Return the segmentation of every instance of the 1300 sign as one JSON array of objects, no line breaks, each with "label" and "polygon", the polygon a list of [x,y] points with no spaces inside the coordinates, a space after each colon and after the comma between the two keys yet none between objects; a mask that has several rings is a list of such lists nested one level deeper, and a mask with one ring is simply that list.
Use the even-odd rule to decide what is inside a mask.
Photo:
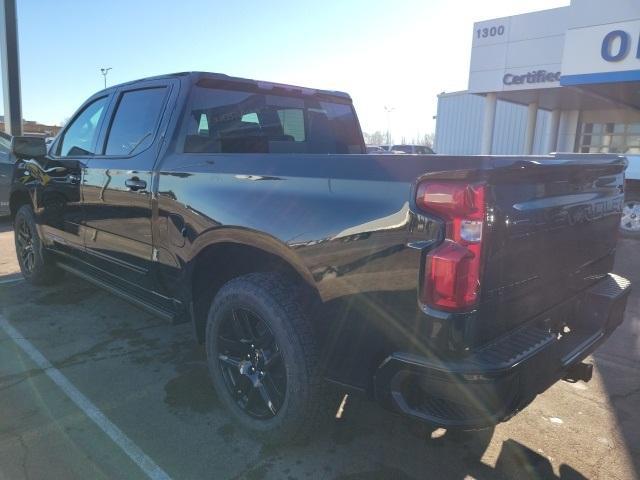
[{"label": "1300 sign", "polygon": [[505,31],[504,25],[500,25],[498,26],[486,27],[477,29],[476,33],[478,39],[483,38],[493,37],[500,36],[504,35]]}]

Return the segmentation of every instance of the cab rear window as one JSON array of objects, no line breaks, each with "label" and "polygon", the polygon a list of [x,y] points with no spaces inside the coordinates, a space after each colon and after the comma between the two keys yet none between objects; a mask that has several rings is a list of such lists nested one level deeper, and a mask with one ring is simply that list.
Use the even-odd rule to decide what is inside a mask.
[{"label": "cab rear window", "polygon": [[230,90],[195,86],[186,120],[186,134],[183,151],[190,153],[329,153],[341,154],[364,153],[358,122],[351,104],[326,101],[311,95],[291,96],[269,94],[256,91]]}]

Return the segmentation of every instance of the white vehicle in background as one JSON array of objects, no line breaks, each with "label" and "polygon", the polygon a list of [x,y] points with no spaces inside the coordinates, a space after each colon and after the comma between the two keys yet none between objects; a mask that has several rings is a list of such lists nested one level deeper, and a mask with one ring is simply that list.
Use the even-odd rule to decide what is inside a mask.
[{"label": "white vehicle in background", "polygon": [[620,228],[623,236],[640,239],[640,155],[627,155],[629,164],[625,174],[625,202],[622,215]]},{"label": "white vehicle in background", "polygon": [[[392,149],[390,145],[367,145],[366,148],[368,154],[405,154],[410,152],[400,150]],[[426,151],[422,154],[428,154],[435,153],[427,147],[420,147],[425,148],[429,151]]]},{"label": "white vehicle in background", "polygon": [[398,144],[391,146],[390,150],[395,153],[416,154],[423,154],[421,155],[430,154],[436,154],[430,147],[422,145]]}]

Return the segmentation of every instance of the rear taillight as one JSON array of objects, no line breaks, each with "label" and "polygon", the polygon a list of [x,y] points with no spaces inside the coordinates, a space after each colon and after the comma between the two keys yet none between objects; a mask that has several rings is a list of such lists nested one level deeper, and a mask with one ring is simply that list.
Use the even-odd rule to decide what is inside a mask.
[{"label": "rear taillight", "polygon": [[416,201],[418,207],[443,219],[446,224],[446,240],[427,255],[422,290],[422,301],[431,307],[453,311],[467,310],[477,304],[480,288],[480,276],[483,224],[485,215],[485,185],[456,182],[425,181],[418,186]]}]

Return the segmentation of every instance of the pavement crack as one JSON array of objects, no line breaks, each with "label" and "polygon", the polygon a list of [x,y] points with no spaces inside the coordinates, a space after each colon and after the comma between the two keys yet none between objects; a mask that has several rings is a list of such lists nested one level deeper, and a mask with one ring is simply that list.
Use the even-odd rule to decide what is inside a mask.
[{"label": "pavement crack", "polygon": [[8,390],[9,389],[23,382],[28,378],[30,378],[28,376],[24,376],[24,377],[17,380],[11,383],[1,385],[0,387],[0,391]]},{"label": "pavement crack", "polygon": [[[0,377],[0,391],[7,390],[35,376],[43,373],[43,370],[39,369],[30,369],[30,370],[23,372],[19,374],[13,374]],[[11,383],[5,383],[9,381]]]},{"label": "pavement crack", "polygon": [[29,449],[26,443],[23,438],[21,434],[15,434],[22,448],[23,453],[22,457],[20,461],[21,468],[25,479],[29,480],[30,477],[27,464],[28,460]]},{"label": "pavement crack", "polygon": [[144,348],[140,348],[116,353],[99,355],[94,356],[88,355],[87,358],[82,358],[81,354],[75,354],[58,361],[52,361],[52,365],[56,368],[61,369],[84,364],[90,361],[93,362],[98,362],[111,359],[124,358],[136,355],[145,354],[150,354],[157,355],[158,359],[167,348],[162,347],[148,347]]}]

